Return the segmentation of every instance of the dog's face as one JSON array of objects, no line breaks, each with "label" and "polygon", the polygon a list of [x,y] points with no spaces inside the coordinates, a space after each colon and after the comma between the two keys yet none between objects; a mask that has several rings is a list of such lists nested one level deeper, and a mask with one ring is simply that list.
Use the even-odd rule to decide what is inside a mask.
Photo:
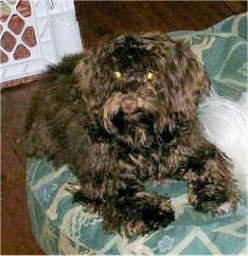
[{"label": "dog's face", "polygon": [[177,42],[172,40],[165,35],[160,33],[148,33],[144,34],[122,35],[108,40],[101,43],[95,53],[90,56],[76,67],[76,72],[79,76],[81,82],[79,83],[85,94],[87,99],[87,104],[91,113],[106,132],[114,136],[133,147],[146,147],[158,142],[158,137],[165,133],[169,138],[175,130],[195,119],[199,94],[208,91],[209,87],[208,82],[201,67],[197,62],[195,57],[187,45],[181,42]]}]

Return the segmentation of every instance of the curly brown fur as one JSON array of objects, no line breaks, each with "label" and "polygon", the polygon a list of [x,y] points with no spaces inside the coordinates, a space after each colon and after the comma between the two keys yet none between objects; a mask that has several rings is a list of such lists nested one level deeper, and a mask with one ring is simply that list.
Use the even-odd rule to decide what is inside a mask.
[{"label": "curly brown fur", "polygon": [[168,225],[174,218],[174,212],[169,198],[146,192],[143,183],[150,178],[159,180],[169,177],[185,180],[189,187],[189,201],[198,209],[215,213],[221,213],[227,204],[229,209],[236,207],[238,195],[226,161],[218,150],[203,137],[197,115],[197,109],[200,95],[209,91],[209,81],[205,75],[203,69],[190,49],[185,43],[173,40],[161,33],[146,33],[117,36],[103,41],[94,53],[87,52],[80,56],[66,57],[60,65],[50,68],[46,76],[41,82],[39,89],[32,103],[27,121],[27,147],[29,156],[41,157],[46,156],[57,164],[67,163],[80,180],[81,188],[75,195],[75,200],[90,205],[103,216],[105,229],[109,231],[117,230],[121,232],[142,234]]}]

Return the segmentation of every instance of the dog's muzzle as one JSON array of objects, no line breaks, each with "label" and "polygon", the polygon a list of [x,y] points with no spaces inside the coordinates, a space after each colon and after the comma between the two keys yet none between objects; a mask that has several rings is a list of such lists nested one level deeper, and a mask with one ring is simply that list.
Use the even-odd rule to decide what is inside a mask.
[{"label": "dog's muzzle", "polygon": [[138,105],[137,99],[134,98],[136,97],[131,96],[127,96],[123,98],[121,102],[121,111],[122,109],[123,113],[128,114],[132,114],[137,111]]},{"label": "dog's muzzle", "polygon": [[110,133],[116,132],[116,128],[112,121],[115,120],[117,116],[122,116],[125,122],[134,122],[132,121],[141,122],[139,117],[144,116],[155,116],[157,112],[157,108],[156,105],[142,98],[138,95],[134,93],[132,94],[128,94],[116,93],[109,98],[108,98],[103,107],[103,120],[104,128]]}]

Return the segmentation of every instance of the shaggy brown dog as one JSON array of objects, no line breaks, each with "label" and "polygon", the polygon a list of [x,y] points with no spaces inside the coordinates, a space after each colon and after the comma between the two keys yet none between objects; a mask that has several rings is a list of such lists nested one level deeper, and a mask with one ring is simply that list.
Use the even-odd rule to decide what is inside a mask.
[{"label": "shaggy brown dog", "polygon": [[225,212],[235,208],[239,197],[235,190],[235,184],[228,169],[228,164],[219,151],[202,136],[201,129],[197,116],[197,109],[200,94],[209,92],[209,81],[205,75],[203,69],[188,46],[182,42],[174,41],[161,33],[138,34],[123,35],[103,41],[93,54],[87,52],[82,56],[65,58],[61,64],[50,68],[40,85],[31,107],[27,122],[27,143],[29,156],[41,157],[46,156],[57,164],[67,164],[79,179],[81,188],[71,183],[71,190],[75,192],[75,201],[89,204],[103,217],[106,230],[141,234],[164,227],[174,220],[174,212],[169,198],[146,192],[144,188],[144,181],[151,179],[161,180],[169,177],[185,180],[189,188],[189,202],[198,209],[215,213]]}]

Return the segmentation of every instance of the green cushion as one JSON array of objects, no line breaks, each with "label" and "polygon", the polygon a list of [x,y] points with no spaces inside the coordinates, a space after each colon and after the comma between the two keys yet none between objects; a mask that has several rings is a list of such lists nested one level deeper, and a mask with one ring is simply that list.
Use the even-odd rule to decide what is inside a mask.
[{"label": "green cushion", "polygon": [[[47,254],[93,254],[97,255],[110,254],[114,255],[125,254],[141,254],[145,255],[172,254],[204,255],[229,254],[233,255],[245,253],[247,244],[247,195],[243,194],[237,211],[218,217],[213,217],[205,213],[198,212],[187,202],[187,188],[183,182],[168,180],[167,184],[160,186],[152,182],[146,184],[147,190],[155,191],[160,194],[169,194],[176,209],[176,219],[168,227],[144,236],[135,236],[129,239],[123,238],[117,234],[108,234],[103,231],[101,217],[96,214],[89,213],[86,207],[73,202],[73,196],[64,189],[68,180],[75,178],[66,165],[56,170],[51,163],[45,159],[28,159],[27,166],[27,188],[29,207],[33,233],[39,244]],[[192,49],[204,64],[213,86],[219,94],[236,100],[247,88],[247,17],[246,13],[227,19],[206,30],[197,32],[189,31],[182,31],[170,33],[173,38],[184,39],[191,45]]]}]

